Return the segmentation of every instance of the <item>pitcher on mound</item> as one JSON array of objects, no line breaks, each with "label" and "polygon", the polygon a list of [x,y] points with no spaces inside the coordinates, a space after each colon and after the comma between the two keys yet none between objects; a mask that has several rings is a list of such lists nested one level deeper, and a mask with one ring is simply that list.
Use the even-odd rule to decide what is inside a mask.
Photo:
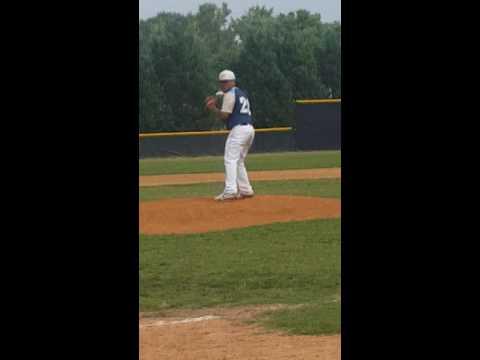
[{"label": "pitcher on mound", "polygon": [[254,196],[254,192],[249,181],[247,172],[244,161],[253,142],[255,134],[254,128],[252,124],[252,117],[249,100],[247,93],[236,86],[236,79],[234,73],[229,70],[223,70],[218,77],[219,85],[223,94],[223,98],[221,109],[217,108],[217,98],[212,96],[206,98],[205,102],[208,109],[216,114],[218,118],[224,121],[229,132],[225,145],[224,161],[225,169],[225,187],[223,192],[214,198],[218,201],[246,198]]}]

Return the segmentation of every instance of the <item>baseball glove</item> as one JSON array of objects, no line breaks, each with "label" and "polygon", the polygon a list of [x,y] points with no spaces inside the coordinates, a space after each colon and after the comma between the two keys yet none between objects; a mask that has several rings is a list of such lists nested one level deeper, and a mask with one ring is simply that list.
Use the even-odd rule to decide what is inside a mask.
[{"label": "baseball glove", "polygon": [[215,107],[217,103],[217,98],[214,96],[208,96],[205,100],[205,105],[207,109],[211,109]]}]

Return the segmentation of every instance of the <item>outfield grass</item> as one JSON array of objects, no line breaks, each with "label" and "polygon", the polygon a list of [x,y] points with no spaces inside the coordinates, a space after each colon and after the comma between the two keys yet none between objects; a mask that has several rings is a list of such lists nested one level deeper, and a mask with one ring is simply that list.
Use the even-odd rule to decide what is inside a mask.
[{"label": "outfield grass", "polygon": [[[266,195],[264,194],[275,195],[293,195],[314,196],[339,198],[341,194],[341,183],[340,179],[321,179],[317,180],[301,180],[279,181],[256,181],[251,183],[257,194]],[[139,194],[140,201],[150,201],[165,198],[196,197],[204,196],[209,197],[213,197],[222,191],[224,186],[223,182],[206,183],[183,185],[168,185],[152,187],[141,187]]]},{"label": "outfield grass", "polygon": [[340,297],[340,219],[323,219],[307,221],[273,224],[226,231],[186,235],[140,236],[140,311],[160,311],[164,309],[263,304],[307,304],[300,308],[280,311],[261,319],[267,326],[280,327],[294,333],[324,334],[339,332],[339,321],[340,303],[334,300]]},{"label": "outfield grass", "polygon": [[[341,161],[340,151],[313,151],[309,152],[291,152],[260,154],[249,154],[246,161],[248,171],[263,170],[277,170],[300,169],[322,168],[341,167]],[[209,156],[207,157],[194,157],[166,158],[144,159],[140,160],[139,168],[140,175],[155,175],[170,174],[224,172],[223,156]]]}]

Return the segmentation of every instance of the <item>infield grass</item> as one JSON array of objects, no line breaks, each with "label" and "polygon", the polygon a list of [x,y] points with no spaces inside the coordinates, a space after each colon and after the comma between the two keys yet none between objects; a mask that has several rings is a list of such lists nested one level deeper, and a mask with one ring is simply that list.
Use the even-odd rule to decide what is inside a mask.
[{"label": "infield grass", "polygon": [[[287,304],[301,306],[262,314],[257,320],[267,328],[284,330],[288,333],[313,335],[339,333],[340,327],[340,218],[272,224],[225,231],[198,234],[153,236],[140,235],[140,312],[158,312],[166,309],[267,304]],[[340,152],[335,151],[252,154],[247,158],[248,170],[271,170],[340,167]],[[340,198],[341,194],[340,178],[316,180],[258,181],[251,182],[257,194],[300,195]],[[223,156],[209,157],[148,159],[140,161],[140,175],[150,175],[213,172],[223,172]],[[223,182],[185,185],[172,185],[140,188],[140,202],[166,198],[213,196],[223,190]]]},{"label": "infield grass", "polygon": [[[280,170],[299,169],[326,168],[341,167],[341,151],[310,151],[308,152],[291,152],[256,154],[249,154],[246,160],[246,166],[249,171],[264,170]],[[165,158],[143,159],[139,161],[139,175],[146,175],[180,174],[187,173],[199,173],[224,172],[223,156],[209,156],[205,157],[177,157]]]},{"label": "infield grass", "polygon": [[268,327],[281,328],[292,333],[321,334],[338,333],[340,326],[340,226],[341,219],[324,219],[274,224],[224,231],[198,234],[154,236],[140,235],[140,311],[147,312],[176,308],[194,308],[264,304],[304,304],[300,308],[284,310],[262,316],[259,320]]},{"label": "infield grass", "polygon": [[[318,180],[300,180],[278,181],[258,181],[252,182],[252,186],[258,195],[290,195],[313,196],[337,198],[341,197],[341,183],[340,179],[320,179]],[[140,201],[149,201],[167,198],[196,197],[212,197],[223,191],[224,183],[219,182],[215,183],[204,183],[184,185],[168,185],[152,187],[141,187],[139,193]]]},{"label": "infield grass", "polygon": [[339,333],[341,320],[340,317],[340,297],[328,299],[294,309],[286,309],[267,312],[261,315],[256,321],[262,324],[265,328],[275,330],[280,330],[293,335],[326,335]]}]

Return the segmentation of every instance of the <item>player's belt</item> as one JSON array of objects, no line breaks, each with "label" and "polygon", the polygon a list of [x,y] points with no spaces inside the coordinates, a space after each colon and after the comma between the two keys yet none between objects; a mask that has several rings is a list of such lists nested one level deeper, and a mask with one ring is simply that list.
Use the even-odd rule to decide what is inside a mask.
[{"label": "player's belt", "polygon": [[[235,128],[235,126],[239,126],[252,125],[250,123],[241,123],[234,126]],[[226,128],[229,130],[233,129],[233,126],[232,128]]]}]

